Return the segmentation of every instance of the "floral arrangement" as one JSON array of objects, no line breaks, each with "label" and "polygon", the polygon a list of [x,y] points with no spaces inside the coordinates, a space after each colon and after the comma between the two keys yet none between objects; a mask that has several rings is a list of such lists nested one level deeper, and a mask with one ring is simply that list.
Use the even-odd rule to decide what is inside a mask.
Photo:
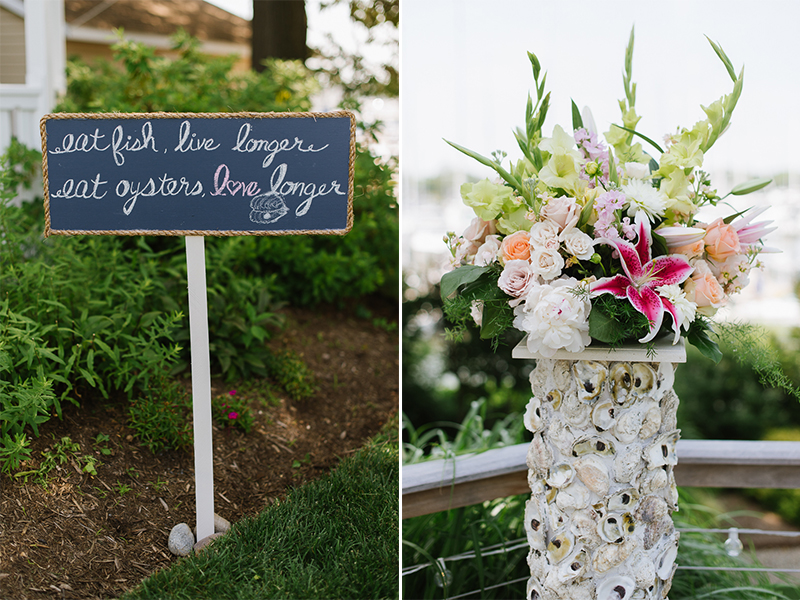
[{"label": "floral arrangement", "polygon": [[[589,111],[572,104],[573,129],[570,134],[557,124],[549,138],[541,134],[549,103],[537,58],[529,52],[538,101],[528,98],[525,129],[514,132],[524,158],[504,168],[505,153],[497,152],[489,159],[449,141],[452,146],[495,170],[500,179],[462,184],[461,197],[477,216],[461,236],[451,232],[445,238],[455,268],[442,277],[441,289],[448,318],[462,328],[472,319],[480,326],[481,337],[495,339],[512,327],[526,333],[529,350],[551,357],[559,348],[578,353],[594,341],[615,345],[633,341],[652,346],[654,340],[666,336],[675,344],[683,336],[716,362],[721,358],[708,318],[747,285],[750,269],[761,266],[758,260],[770,222],[754,222],[765,209],[740,211],[708,223],[698,220],[700,208],[722,202],[702,168],[704,156],[727,127],[743,86],[743,70],[738,75],[720,46],[709,40],[733,80],[733,91],[703,109],[707,118],[664,138],[665,148],[636,131],[635,84],[631,82],[633,31],[626,51],[624,78],[625,99],[621,100],[622,125],[612,125],[602,140]],[[744,195],[766,186],[771,180],[759,179],[736,186],[728,195]],[[657,152],[646,154],[642,142]]]}]

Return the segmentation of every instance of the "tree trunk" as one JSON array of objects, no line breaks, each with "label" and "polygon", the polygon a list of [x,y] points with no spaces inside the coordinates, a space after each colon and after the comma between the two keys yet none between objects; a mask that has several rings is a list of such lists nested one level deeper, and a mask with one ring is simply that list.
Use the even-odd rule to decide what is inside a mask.
[{"label": "tree trunk", "polygon": [[251,67],[258,72],[264,71],[263,59],[274,58],[305,61],[308,57],[308,50],[306,43],[307,20],[304,0],[253,0]]}]

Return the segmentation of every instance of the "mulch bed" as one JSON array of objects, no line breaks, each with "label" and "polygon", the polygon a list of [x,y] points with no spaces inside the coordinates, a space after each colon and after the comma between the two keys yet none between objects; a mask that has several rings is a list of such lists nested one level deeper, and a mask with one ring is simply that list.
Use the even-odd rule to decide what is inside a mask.
[{"label": "mulch bed", "polygon": [[[181,522],[195,525],[194,468],[192,452],[165,452],[155,456],[139,444],[126,424],[125,403],[86,399],[80,409],[65,403],[63,420],[53,419],[40,428],[41,435],[31,445],[35,457],[65,436],[81,445],[80,455],[93,454],[100,460],[95,477],[82,472],[74,460],[51,471],[46,488],[30,479],[27,483],[0,475],[0,598],[106,598],[119,596],[151,574],[177,560],[166,548],[170,528]],[[249,435],[233,429],[214,428],[215,511],[231,522],[257,514],[295,487],[330,471],[341,458],[353,452],[391,420],[396,423],[399,398],[399,351],[397,330],[389,332],[338,308],[326,307],[311,310],[285,309],[288,326],[269,343],[275,350],[290,349],[301,356],[315,376],[318,392],[312,397],[298,402],[278,393],[278,404],[266,404],[254,399],[251,404],[256,421]],[[373,302],[369,307],[375,317],[397,324],[396,304]],[[213,380],[213,394],[223,394],[233,389],[246,394],[249,382],[229,384]],[[102,455],[92,442],[100,432],[109,436],[112,455]]]}]

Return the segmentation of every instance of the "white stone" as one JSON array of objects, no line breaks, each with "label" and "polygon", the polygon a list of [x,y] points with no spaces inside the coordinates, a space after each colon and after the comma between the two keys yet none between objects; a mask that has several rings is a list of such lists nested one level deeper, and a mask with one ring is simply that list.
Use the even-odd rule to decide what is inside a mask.
[{"label": "white stone", "polygon": [[191,553],[195,543],[195,539],[190,527],[185,523],[181,523],[174,526],[170,533],[168,541],[168,547],[171,553],[180,556],[186,556]]}]

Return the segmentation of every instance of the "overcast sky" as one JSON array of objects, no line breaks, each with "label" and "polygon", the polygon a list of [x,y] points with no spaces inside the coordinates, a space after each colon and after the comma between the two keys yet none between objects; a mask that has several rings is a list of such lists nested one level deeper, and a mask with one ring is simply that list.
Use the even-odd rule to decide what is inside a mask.
[{"label": "overcast sky", "polygon": [[405,177],[429,177],[448,167],[486,176],[489,171],[444,144],[443,137],[486,155],[500,148],[516,159],[520,156],[511,129],[523,124],[525,104],[533,82],[526,50],[535,53],[547,74],[547,89],[552,91],[551,107],[543,132],[550,136],[554,125],[571,126],[570,98],[580,107],[590,105],[600,131],[621,119],[617,101],[624,97],[622,78],[625,48],[632,25],[636,27],[632,79],[638,84],[636,110],[642,118],[637,129],[657,141],[680,126],[690,127],[705,116],[701,109],[732,89],[732,82],[704,35],[721,44],[737,70],[745,65],[744,89],[729,130],[710,151],[705,164],[713,169],[731,167],[765,175],[800,166],[800,106],[800,72],[795,63],[800,53],[800,3],[787,0],[740,1],[736,0],[585,1],[477,0],[401,0],[402,169]]}]

